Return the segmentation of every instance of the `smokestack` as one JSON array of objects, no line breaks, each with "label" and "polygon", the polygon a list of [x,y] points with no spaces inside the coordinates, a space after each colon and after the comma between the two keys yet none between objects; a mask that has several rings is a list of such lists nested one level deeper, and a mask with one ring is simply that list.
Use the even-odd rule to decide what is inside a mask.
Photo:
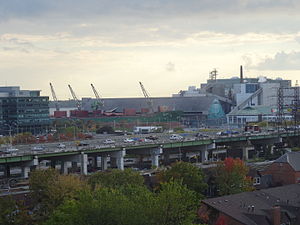
[{"label": "smokestack", "polygon": [[240,83],[243,83],[243,67],[241,64],[240,69]]},{"label": "smokestack", "polygon": [[281,223],[281,211],[280,206],[273,206],[272,209],[272,219],[273,225],[280,225]]}]

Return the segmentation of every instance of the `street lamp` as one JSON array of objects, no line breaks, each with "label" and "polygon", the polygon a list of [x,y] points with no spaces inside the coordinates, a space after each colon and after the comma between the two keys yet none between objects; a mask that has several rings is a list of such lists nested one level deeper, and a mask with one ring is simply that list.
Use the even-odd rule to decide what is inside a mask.
[{"label": "street lamp", "polygon": [[9,128],[8,132],[9,130],[9,135],[10,139],[9,137],[10,143],[10,148],[12,145],[12,129],[13,125],[18,126],[17,123],[14,122],[10,124],[6,123],[4,123],[4,126],[8,126]]}]

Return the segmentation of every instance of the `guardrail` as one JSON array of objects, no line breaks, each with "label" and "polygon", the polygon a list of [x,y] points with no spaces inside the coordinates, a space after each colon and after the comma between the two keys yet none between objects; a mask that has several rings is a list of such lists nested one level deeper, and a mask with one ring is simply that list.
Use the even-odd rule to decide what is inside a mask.
[{"label": "guardrail", "polygon": [[244,135],[218,136],[207,138],[194,138],[183,140],[169,140],[167,141],[161,140],[150,142],[118,143],[109,145],[105,144],[97,143],[93,145],[83,146],[69,146],[65,148],[46,148],[42,150],[20,150],[16,152],[10,154],[0,155],[0,164],[34,160],[35,155],[39,158],[45,158],[58,156],[78,154],[78,152],[94,153],[97,152],[105,152],[118,151],[124,148],[129,149],[139,149],[160,147],[167,148],[185,147],[194,146],[205,145],[213,143],[233,142],[242,141],[262,139],[277,138],[275,137],[299,136],[300,134],[290,133],[284,132],[286,133],[261,133],[249,135]]}]

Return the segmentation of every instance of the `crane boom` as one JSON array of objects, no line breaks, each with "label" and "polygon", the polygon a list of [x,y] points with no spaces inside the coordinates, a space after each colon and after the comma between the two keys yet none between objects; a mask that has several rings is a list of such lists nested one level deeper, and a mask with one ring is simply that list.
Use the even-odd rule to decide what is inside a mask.
[{"label": "crane boom", "polygon": [[76,103],[78,110],[81,110],[81,104],[77,97],[75,93],[70,85],[68,85],[70,91],[72,96]]},{"label": "crane boom", "polygon": [[99,94],[93,84],[91,84],[91,86],[97,101],[97,106],[102,106],[103,107],[104,106],[104,102],[103,99],[101,99]]},{"label": "crane boom", "polygon": [[52,83],[50,83],[51,92],[52,94],[53,100],[55,103],[56,112],[57,111],[61,110],[59,108],[58,98],[57,100],[56,94],[53,87]]},{"label": "crane boom", "polygon": [[153,102],[150,96],[144,87],[142,83],[143,82],[139,82],[141,88],[144,96],[146,98],[147,102],[148,105],[150,110],[152,111],[150,112],[154,112],[153,103]]}]

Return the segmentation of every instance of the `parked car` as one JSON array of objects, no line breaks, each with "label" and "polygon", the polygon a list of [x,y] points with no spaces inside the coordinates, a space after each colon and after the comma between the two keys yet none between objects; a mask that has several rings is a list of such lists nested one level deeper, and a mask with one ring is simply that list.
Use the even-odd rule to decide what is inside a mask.
[{"label": "parked car", "polygon": [[133,143],[134,141],[134,140],[130,138],[127,138],[123,140],[125,141],[123,142],[128,143]]},{"label": "parked car", "polygon": [[115,142],[115,141],[111,139],[107,139],[102,143],[107,144],[114,144]]}]

